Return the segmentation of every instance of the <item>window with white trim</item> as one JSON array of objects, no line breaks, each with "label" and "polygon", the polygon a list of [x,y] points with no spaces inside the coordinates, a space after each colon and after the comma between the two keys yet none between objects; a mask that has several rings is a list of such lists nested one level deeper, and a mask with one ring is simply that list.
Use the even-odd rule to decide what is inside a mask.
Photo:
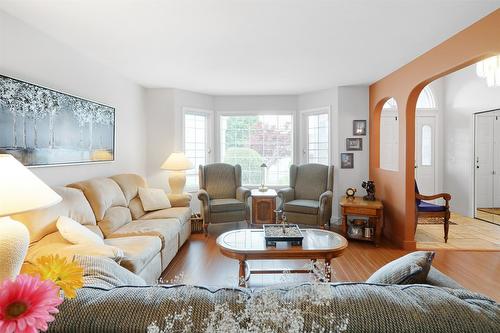
[{"label": "window with white trim", "polygon": [[211,129],[213,121],[212,120],[212,112],[207,110],[203,110],[184,108],[184,124],[183,132],[184,150],[185,156],[193,163],[194,168],[186,172],[186,188],[189,190],[193,190],[197,189],[199,185],[198,174],[199,166],[204,165],[211,162],[211,146],[212,138]]},{"label": "window with white trim", "polygon": [[301,162],[306,163],[315,163],[328,165],[330,160],[330,120],[329,122],[330,106],[316,109],[301,111],[302,119],[302,131],[301,139],[302,157]]},{"label": "window with white trim", "polygon": [[220,115],[220,161],[231,164],[240,164],[242,168],[242,184],[247,185],[259,185],[261,181],[261,166],[264,162],[267,166],[266,185],[287,185],[289,181],[289,168],[293,161],[293,114],[268,114],[264,115]]}]

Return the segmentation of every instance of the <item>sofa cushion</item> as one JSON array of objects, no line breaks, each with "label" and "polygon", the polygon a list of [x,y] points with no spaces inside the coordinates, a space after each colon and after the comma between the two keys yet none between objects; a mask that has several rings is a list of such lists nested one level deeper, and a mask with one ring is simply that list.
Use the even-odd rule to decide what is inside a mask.
[{"label": "sofa cushion", "polygon": [[133,220],[136,220],[140,218],[146,214],[146,212],[143,207],[139,196],[137,196],[129,202],[129,207]]},{"label": "sofa cushion", "polygon": [[98,224],[106,238],[109,237],[113,232],[117,230],[121,227],[131,222],[132,220],[131,214],[129,209],[125,207],[118,206],[112,207],[107,210],[102,220]]},{"label": "sofa cushion", "polygon": [[148,212],[157,210],[170,208],[171,206],[170,202],[164,190],[163,189],[149,188],[144,188],[140,187],[138,191],[141,202],[144,210]]},{"label": "sofa cushion", "polygon": [[140,273],[147,264],[161,251],[162,245],[159,237],[153,236],[138,236],[132,237],[127,237],[107,239],[106,238],[105,243],[123,250],[124,256],[119,264],[134,273]]},{"label": "sofa cushion", "polygon": [[110,177],[112,179],[118,184],[125,196],[127,203],[128,203],[134,198],[138,195],[138,187],[147,187],[147,184],[144,178],[139,175],[135,174],[121,174]]},{"label": "sofa cushion", "polygon": [[217,212],[238,211],[245,210],[246,206],[245,203],[235,199],[214,199],[210,200],[210,208],[211,212]]},{"label": "sofa cushion", "polygon": [[39,241],[34,243],[30,246],[25,260],[29,262],[34,263],[36,259],[42,256],[57,255],[71,259],[75,255],[85,255],[106,257],[118,262],[123,258],[123,251],[119,248],[111,246],[105,244],[101,245],[87,245],[89,244],[77,245],[73,244],[64,239],[59,232],[55,232],[46,236]]},{"label": "sofa cushion", "polygon": [[140,218],[141,220],[146,219],[158,219],[175,218],[179,221],[182,226],[191,218],[192,211],[190,207],[172,207],[172,208],[160,210],[148,213],[144,215]]},{"label": "sofa cushion", "polygon": [[104,240],[95,233],[89,229],[70,218],[64,216],[60,216],[57,222],[57,228],[64,239],[73,244],[79,244],[100,245],[104,244]]},{"label": "sofa cushion", "polygon": [[[252,290],[235,288],[213,288],[189,286],[118,287],[111,290],[85,287],[78,291],[78,297],[64,301],[59,307],[60,312],[50,326],[50,332],[142,332],[155,321],[160,328],[151,328],[151,332],[174,331],[166,325],[173,324],[181,329],[192,324],[187,330],[194,332],[244,332],[251,326],[255,332],[385,332],[415,333],[420,332],[498,332],[500,313],[500,308],[496,302],[482,295],[463,289],[457,290],[421,285],[400,286],[396,285],[374,285],[359,283],[336,283],[330,284],[299,285]],[[175,314],[187,314],[176,321]]]},{"label": "sofa cushion", "polygon": [[385,265],[370,276],[366,282],[369,283],[397,284],[412,284],[425,283],[434,257],[435,252],[429,251],[417,251],[408,254]]},{"label": "sofa cushion", "polygon": [[153,220],[136,220],[118,229],[107,238],[118,238],[134,236],[156,236],[160,238],[162,244],[161,248],[164,248],[166,243],[177,239],[180,228],[180,222],[176,219],[157,219]]},{"label": "sofa cushion", "polygon": [[51,207],[11,216],[12,218],[21,222],[28,228],[30,235],[30,239],[31,243],[38,241],[45,236],[58,231],[56,224],[59,216],[67,216],[83,225],[96,225],[96,220],[92,209],[84,195],[80,190],[72,188],[62,187],[54,187],[53,190],[61,196],[63,200],[59,203]]},{"label": "sofa cushion", "polygon": [[300,199],[296,200],[293,200],[288,202],[284,204],[284,210],[290,212],[300,213],[313,215],[317,215],[318,213],[319,205],[319,201],[317,200],[313,200]]},{"label": "sofa cushion", "polygon": [[446,207],[445,206],[437,205],[430,203],[422,201],[420,201],[420,202],[418,205],[418,211],[421,212],[442,212],[446,211]]},{"label": "sofa cushion", "polygon": [[110,288],[128,285],[129,286],[146,286],[146,282],[142,278],[116,263],[116,262],[108,258],[91,256],[76,255],[74,259],[83,269],[84,286],[90,286],[100,288]]},{"label": "sofa cushion", "polygon": [[80,189],[84,193],[94,212],[96,218],[99,223],[104,217],[106,212],[110,207],[119,206],[128,206],[124,195],[119,185],[113,180],[109,178],[96,178],[90,180],[74,183],[67,186],[70,187]]}]

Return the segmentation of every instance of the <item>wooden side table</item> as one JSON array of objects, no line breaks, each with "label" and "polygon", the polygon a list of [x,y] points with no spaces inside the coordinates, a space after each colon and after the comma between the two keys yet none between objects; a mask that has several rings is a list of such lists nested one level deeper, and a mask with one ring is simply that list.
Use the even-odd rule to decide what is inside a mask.
[{"label": "wooden side table", "polygon": [[[340,201],[342,220],[342,231],[347,238],[374,242],[377,247],[379,245],[382,233],[384,222],[383,204],[380,200],[371,201],[363,200],[363,197],[356,197],[349,199],[345,196],[343,196]],[[364,237],[363,235],[354,237],[348,234],[348,225],[347,216],[349,215],[369,217],[370,222],[374,220],[375,224],[372,223],[374,229],[374,235],[369,238]]]},{"label": "wooden side table", "polygon": [[269,189],[263,193],[257,189],[253,189],[251,192],[252,200],[252,224],[267,224],[276,223],[276,217],[274,211],[276,208],[276,200],[277,194],[274,189]]}]

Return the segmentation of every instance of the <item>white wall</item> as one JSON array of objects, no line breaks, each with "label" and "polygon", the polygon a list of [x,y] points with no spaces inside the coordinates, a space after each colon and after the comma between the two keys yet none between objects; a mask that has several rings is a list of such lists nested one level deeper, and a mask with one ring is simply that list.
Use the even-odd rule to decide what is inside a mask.
[{"label": "white wall", "polygon": [[443,132],[445,154],[444,159],[444,171],[443,190],[452,195],[451,210],[467,216],[473,216],[473,199],[474,191],[473,187],[474,169],[473,144],[474,140],[473,121],[473,113],[500,108],[500,87],[488,88],[484,79],[478,78],[475,73],[475,64],[464,69],[449,75],[443,78],[444,90],[444,134]]},{"label": "white wall", "polygon": [[327,106],[331,106],[331,117],[332,145],[331,149],[332,163],[335,167],[334,176],[334,188],[333,217],[332,222],[339,223],[340,216],[339,207],[339,198],[345,194],[345,190],[349,187],[354,187],[358,189],[358,195],[363,195],[363,190],[361,186],[362,181],[368,180],[368,169],[369,149],[368,135],[361,137],[363,140],[363,151],[353,151],[354,155],[354,169],[340,169],[340,152],[346,152],[346,138],[352,137],[353,120],[368,120],[368,96],[369,91],[367,86],[343,86],[310,93],[304,94],[298,96],[298,111]]},{"label": "white wall", "polygon": [[182,151],[183,147],[182,134],[182,128],[183,124],[182,117],[184,107],[200,108],[200,109],[213,110],[213,97],[211,96],[178,89],[164,88],[157,89],[145,89],[145,106],[147,117],[147,129],[146,133],[147,141],[147,178],[150,186],[162,188],[169,191],[168,180],[168,172],[160,169],[161,165],[170,154],[175,151]]},{"label": "white wall", "polygon": [[31,170],[50,185],[62,185],[75,181],[100,176],[107,176],[124,172],[130,172],[145,174],[146,153],[145,148],[145,119],[143,109],[143,90],[140,86],[97,63],[81,55],[66,45],[62,44],[21,21],[10,16],[0,11],[0,73],[8,76],[40,85],[73,95],[103,103],[116,108],[116,161],[111,163],[35,168]]},{"label": "white wall", "polygon": [[[338,194],[337,197],[344,195],[347,188],[352,187],[358,189],[356,194],[362,196],[366,194],[365,190],[361,186],[362,182],[368,180],[369,158],[369,138],[368,113],[369,93],[368,86],[345,86],[339,88],[339,104],[338,102],[339,117],[338,121],[339,125],[339,134],[338,138],[339,152],[346,152],[346,138],[351,138],[353,137],[362,138],[363,151],[348,151],[354,153],[354,169],[340,169],[340,162],[336,163],[338,176],[337,187]],[[367,136],[353,136],[353,120],[367,120]]]}]

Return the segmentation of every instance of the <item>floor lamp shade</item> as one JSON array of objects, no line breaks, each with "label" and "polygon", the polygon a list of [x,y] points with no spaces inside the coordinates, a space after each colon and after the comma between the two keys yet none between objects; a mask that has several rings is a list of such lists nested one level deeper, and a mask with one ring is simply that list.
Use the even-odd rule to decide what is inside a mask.
[{"label": "floor lamp shade", "polygon": [[26,254],[29,243],[29,234],[27,228],[22,224],[9,218],[9,215],[21,213],[51,206],[61,201],[61,197],[13,157],[8,154],[0,154],[0,281],[6,278],[13,278],[18,274]]},{"label": "floor lamp shade", "polygon": [[189,160],[186,157],[182,152],[173,152],[162,165],[161,168],[167,170],[171,171],[169,178],[169,184],[172,194],[176,195],[180,195],[183,193],[186,181],[185,170],[193,169],[193,163]]}]

